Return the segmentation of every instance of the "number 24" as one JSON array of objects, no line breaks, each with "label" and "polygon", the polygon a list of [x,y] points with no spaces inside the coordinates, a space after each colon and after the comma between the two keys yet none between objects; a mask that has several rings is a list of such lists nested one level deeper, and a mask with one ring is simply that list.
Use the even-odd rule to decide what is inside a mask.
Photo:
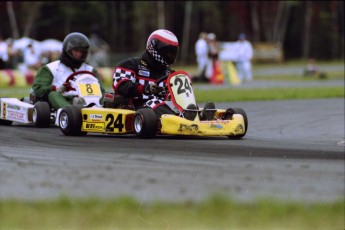
[{"label": "number 24", "polygon": [[118,115],[115,119],[113,114],[108,114],[106,117],[106,121],[109,121],[106,126],[106,130],[109,131],[113,132],[115,128],[119,129],[119,133],[120,131],[121,133],[124,126],[124,125],[122,121],[122,114],[118,114]]},{"label": "number 24", "polygon": [[183,80],[181,78],[177,78],[174,80],[174,84],[178,86],[177,93],[180,94],[185,93],[187,89],[190,93],[192,93],[192,91],[191,87],[187,78],[186,77],[184,83]]}]

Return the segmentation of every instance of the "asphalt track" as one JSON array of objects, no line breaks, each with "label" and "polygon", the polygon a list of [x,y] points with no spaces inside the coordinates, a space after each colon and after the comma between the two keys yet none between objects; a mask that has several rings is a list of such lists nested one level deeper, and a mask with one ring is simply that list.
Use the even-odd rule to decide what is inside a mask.
[{"label": "asphalt track", "polygon": [[79,198],[92,196],[106,198],[112,198],[120,196],[133,196],[142,202],[157,201],[195,201],[204,199],[216,194],[221,194],[240,201],[250,201],[261,198],[307,202],[316,201],[328,202],[344,197],[344,99],[320,99],[315,100],[265,101],[254,102],[218,103],[216,108],[238,107],[243,108],[247,113],[249,121],[249,128],[246,136],[240,140],[231,140],[226,137],[215,137],[209,138],[160,136],[151,140],[139,139],[132,135],[114,136],[89,134],[83,137],[67,137],[57,128],[40,129],[24,125],[0,126],[0,199],[18,198],[25,200],[50,199],[65,195]]}]

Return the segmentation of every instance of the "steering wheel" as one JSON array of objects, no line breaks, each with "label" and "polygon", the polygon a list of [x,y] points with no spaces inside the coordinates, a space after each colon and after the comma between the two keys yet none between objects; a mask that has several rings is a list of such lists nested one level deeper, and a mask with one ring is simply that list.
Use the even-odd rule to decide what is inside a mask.
[{"label": "steering wheel", "polygon": [[[166,85],[162,87],[158,87],[158,91],[158,92],[154,94],[160,97],[165,97],[167,92],[167,87]],[[159,86],[160,83],[166,80],[167,80],[167,79],[169,75],[165,75],[161,77],[154,83],[158,84],[156,85]]]},{"label": "steering wheel", "polygon": [[89,74],[96,78],[97,78],[95,74],[93,72],[84,70],[85,71],[78,71],[73,73],[66,79],[65,83],[68,83],[70,80],[74,80],[75,76],[81,74]]}]

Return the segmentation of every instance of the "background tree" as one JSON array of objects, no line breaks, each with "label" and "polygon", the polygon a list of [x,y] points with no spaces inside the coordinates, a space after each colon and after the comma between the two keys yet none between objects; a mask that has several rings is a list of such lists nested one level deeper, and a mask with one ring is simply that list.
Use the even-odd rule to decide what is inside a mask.
[{"label": "background tree", "polygon": [[61,40],[70,32],[77,31],[88,35],[97,27],[102,38],[109,43],[115,59],[141,52],[145,48],[146,40],[150,33],[155,30],[163,27],[174,32],[181,43],[180,56],[178,60],[186,64],[195,62],[194,45],[201,31],[216,33],[219,41],[235,41],[239,33],[244,32],[253,43],[258,42],[281,43],[286,59],[303,58],[313,57],[319,59],[344,59],[344,1],[338,1],[101,1],[67,2],[44,1],[36,2],[14,1],[12,2],[0,2],[0,31],[4,38],[15,38],[25,36],[38,40],[53,38]]}]

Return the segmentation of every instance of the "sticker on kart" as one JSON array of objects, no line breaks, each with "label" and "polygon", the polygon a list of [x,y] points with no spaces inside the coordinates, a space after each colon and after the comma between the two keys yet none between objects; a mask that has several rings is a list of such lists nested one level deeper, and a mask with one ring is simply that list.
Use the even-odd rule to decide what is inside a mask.
[{"label": "sticker on kart", "polygon": [[99,108],[86,108],[82,109],[82,121],[81,130],[85,132],[93,132],[115,134],[120,134],[125,133],[132,132],[133,128],[132,127],[134,111],[128,111],[119,109]]},{"label": "sticker on kart", "polygon": [[186,109],[189,104],[196,104],[193,88],[192,90],[192,84],[190,78],[184,74],[176,74],[178,75],[173,75],[168,78],[168,81],[171,83],[167,86],[171,89],[172,100],[175,106],[181,111],[185,109]]},{"label": "sticker on kart", "polygon": [[94,83],[85,83],[81,82],[77,84],[79,85],[78,86],[80,91],[80,96],[82,97],[93,96],[97,96],[101,97],[102,96],[101,91],[99,85],[100,84]]}]

